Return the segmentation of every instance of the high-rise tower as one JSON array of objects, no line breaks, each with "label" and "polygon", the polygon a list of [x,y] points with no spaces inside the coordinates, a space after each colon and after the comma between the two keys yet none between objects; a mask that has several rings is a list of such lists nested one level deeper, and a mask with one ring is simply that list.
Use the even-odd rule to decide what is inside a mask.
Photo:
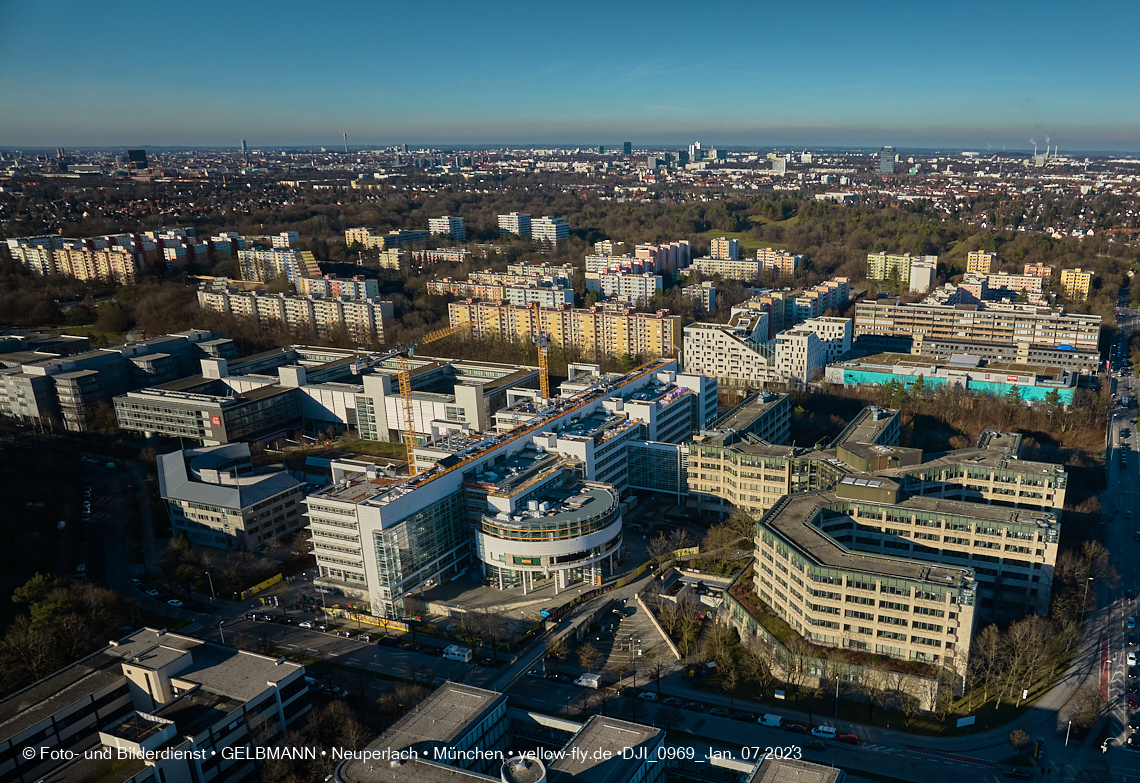
[{"label": "high-rise tower", "polygon": [[248,153],[246,140],[242,139],[241,142],[241,151],[243,164],[248,164]]}]

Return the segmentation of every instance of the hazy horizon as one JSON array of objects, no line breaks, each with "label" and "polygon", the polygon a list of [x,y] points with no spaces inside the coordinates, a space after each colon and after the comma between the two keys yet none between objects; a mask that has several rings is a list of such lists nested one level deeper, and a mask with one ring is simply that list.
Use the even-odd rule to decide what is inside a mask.
[{"label": "hazy horizon", "polygon": [[1028,9],[966,0],[953,8],[882,1],[853,4],[827,0],[796,7],[771,3],[601,3],[584,0],[569,7],[498,2],[323,6],[293,2],[236,4],[205,0],[191,9],[123,0],[95,4],[61,1],[0,5],[0,25],[6,32],[0,67],[0,148],[100,148],[130,146],[235,148],[244,137],[252,147],[340,147],[343,133],[357,146],[596,146],[679,147],[698,139],[711,146],[878,148],[1030,151],[1058,144],[1062,152],[1099,154],[1140,152],[1140,101],[1135,100],[1140,63],[1131,55],[1140,6],[1091,0],[1074,20],[1072,6],[1053,0]]}]

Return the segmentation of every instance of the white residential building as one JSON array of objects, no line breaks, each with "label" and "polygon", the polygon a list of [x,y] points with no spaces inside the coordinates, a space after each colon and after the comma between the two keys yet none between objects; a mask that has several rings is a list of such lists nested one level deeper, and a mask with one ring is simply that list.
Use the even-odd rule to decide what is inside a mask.
[{"label": "white residential building", "polygon": [[690,268],[708,277],[719,274],[722,279],[734,279],[752,282],[758,278],[762,267],[762,261],[744,259],[734,260],[707,258],[699,258],[693,261]]},{"label": "white residential building", "polygon": [[853,319],[837,317],[819,317],[805,320],[800,326],[816,333],[824,347],[825,361],[828,364],[838,361],[851,350],[854,324]]},{"label": "white residential building", "polygon": [[531,225],[531,236],[534,241],[543,241],[555,244],[569,236],[569,226],[563,217],[545,216],[533,221]]},{"label": "white residential building", "polygon": [[463,217],[443,216],[442,217],[429,219],[429,230],[431,235],[441,235],[450,236],[455,239],[461,241],[465,241],[465,233]]},{"label": "white residential building", "polygon": [[710,248],[710,257],[714,259],[723,260],[735,260],[739,258],[739,245],[738,240],[724,237],[719,237],[711,241]]},{"label": "white residential building", "polygon": [[647,302],[658,292],[663,291],[663,277],[649,273],[637,274],[616,274],[604,271],[602,272],[587,272],[585,280],[586,290],[601,294],[604,299],[619,299],[636,305]]},{"label": "white residential building", "polygon": [[523,213],[513,212],[508,214],[498,215],[498,224],[500,236],[507,234],[512,234],[520,236],[529,236],[531,232],[531,219],[529,214]]},{"label": "white residential building", "polygon": [[937,272],[937,256],[921,256],[916,258],[911,262],[909,288],[911,293],[926,293],[933,285]]},{"label": "white residential building", "polygon": [[522,306],[537,304],[542,307],[553,308],[574,304],[574,291],[570,288],[561,288],[530,286],[504,286],[503,291],[506,300],[513,305]]},{"label": "white residential building", "polygon": [[726,384],[755,387],[770,383],[808,383],[825,369],[825,353],[823,344],[815,332],[799,326],[776,335],[775,339],[766,342],[768,314],[757,311],[753,313],[737,313],[729,324],[695,323],[684,327],[684,364],[686,373],[714,376]]}]

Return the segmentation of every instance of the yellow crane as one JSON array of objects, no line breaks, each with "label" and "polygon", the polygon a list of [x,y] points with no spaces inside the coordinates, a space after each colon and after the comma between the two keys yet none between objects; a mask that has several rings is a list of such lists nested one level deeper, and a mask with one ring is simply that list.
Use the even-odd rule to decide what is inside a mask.
[{"label": "yellow crane", "polygon": [[538,361],[540,376],[540,388],[541,394],[544,400],[550,399],[550,390],[548,360],[549,346],[549,340],[547,335],[540,333],[537,338],[538,354]]},{"label": "yellow crane", "polygon": [[417,432],[415,426],[415,410],[412,397],[410,357],[415,353],[416,347],[428,344],[471,328],[470,321],[461,324],[440,329],[429,333],[417,343],[413,343],[396,357],[398,370],[398,384],[404,410],[404,438],[409,476],[416,474],[414,452],[417,442]]}]

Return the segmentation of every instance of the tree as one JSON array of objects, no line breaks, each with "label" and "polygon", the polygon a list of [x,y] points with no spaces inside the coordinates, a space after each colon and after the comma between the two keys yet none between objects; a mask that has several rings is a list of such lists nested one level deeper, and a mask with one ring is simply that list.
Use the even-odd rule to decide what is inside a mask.
[{"label": "tree", "polygon": [[734,707],[734,696],[739,683],[739,675],[736,666],[731,666],[726,669],[721,669],[722,685],[722,691],[728,694],[730,698],[730,706]]},{"label": "tree", "polygon": [[546,649],[546,657],[553,660],[556,663],[554,667],[556,671],[558,663],[569,655],[570,650],[564,638],[559,637],[548,642]]},{"label": "tree", "polygon": [[681,710],[674,706],[665,705],[657,708],[655,716],[655,722],[656,726],[666,731],[672,730],[681,724],[684,719],[684,715]]},{"label": "tree", "polygon": [[498,645],[508,638],[509,628],[503,615],[488,608],[482,608],[479,613],[479,618],[483,636],[491,642],[493,660],[497,662]]},{"label": "tree", "polygon": [[610,702],[619,695],[618,691],[611,688],[603,687],[596,690],[591,698],[592,704],[599,707],[603,716],[607,715],[607,707]]},{"label": "tree", "polygon": [[1024,750],[1032,741],[1029,735],[1023,729],[1016,729],[1009,734],[1009,741],[1014,747],[1020,755]]},{"label": "tree", "polygon": [[581,665],[587,672],[591,672],[601,663],[603,656],[601,652],[593,644],[587,643],[580,646],[577,651],[578,658]]},{"label": "tree", "polygon": [[770,647],[757,638],[753,638],[744,647],[741,662],[744,677],[758,684],[761,698],[766,697],[768,690],[776,683],[776,677],[772,669],[772,655]]},{"label": "tree", "polygon": [[47,595],[58,587],[58,581],[49,576],[36,572],[28,581],[14,590],[12,597],[13,602],[31,605],[43,600]]},{"label": "tree", "polygon": [[649,679],[653,680],[655,684],[657,693],[660,694],[660,679],[665,674],[667,667],[667,662],[655,653],[651,651],[641,658],[644,662],[643,667],[643,671]]},{"label": "tree", "polygon": [[631,722],[638,722],[642,713],[644,701],[636,695],[631,693],[623,700],[622,715]]}]

